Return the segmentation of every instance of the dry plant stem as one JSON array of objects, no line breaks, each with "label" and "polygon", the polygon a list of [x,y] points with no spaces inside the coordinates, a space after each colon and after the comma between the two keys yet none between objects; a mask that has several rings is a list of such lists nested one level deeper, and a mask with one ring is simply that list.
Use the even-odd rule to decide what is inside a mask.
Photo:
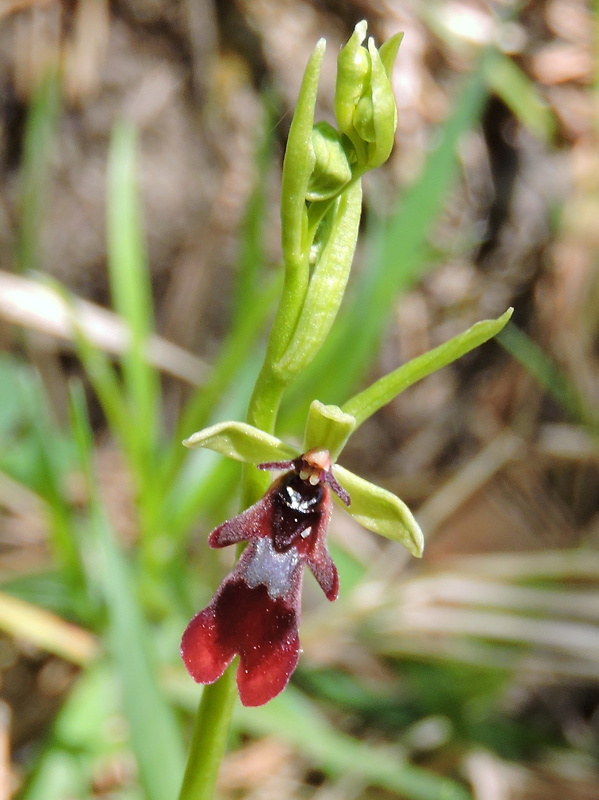
[{"label": "dry plant stem", "polygon": [[10,741],[10,730],[11,712],[8,705],[0,700],[0,800],[9,800],[13,793],[13,778],[11,774]]}]

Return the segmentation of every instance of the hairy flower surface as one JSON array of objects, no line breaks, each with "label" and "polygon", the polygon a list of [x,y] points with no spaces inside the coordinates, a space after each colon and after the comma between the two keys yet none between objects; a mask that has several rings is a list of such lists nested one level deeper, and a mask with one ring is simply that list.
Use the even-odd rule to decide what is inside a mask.
[{"label": "hairy flower surface", "polygon": [[307,564],[329,600],[336,600],[338,593],[338,574],[326,546],[326,535],[332,507],[331,489],[349,506],[349,497],[332,475],[329,454],[327,450],[312,450],[292,461],[272,462],[259,465],[263,469],[289,469],[272,484],[262,499],[241,514],[217,527],[209,536],[210,547],[219,548],[244,541],[248,544],[237,564],[224,580],[210,604],[191,620],[182,638],[181,655],[190,675],[199,683],[210,684],[220,677],[237,654],[240,658],[236,682],[242,703],[248,707],[266,703],[284,689],[299,659],[300,646],[298,628],[301,611],[301,591],[303,567]]}]

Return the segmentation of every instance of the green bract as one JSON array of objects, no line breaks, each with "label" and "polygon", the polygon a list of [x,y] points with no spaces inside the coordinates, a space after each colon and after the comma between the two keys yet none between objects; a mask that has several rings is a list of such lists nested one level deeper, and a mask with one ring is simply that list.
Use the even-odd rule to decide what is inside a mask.
[{"label": "green bract", "polygon": [[283,167],[281,208],[283,257],[287,260],[294,262],[302,259],[305,248],[304,238],[307,219],[305,200],[316,159],[312,144],[312,131],[320,70],[326,45],[324,40],[320,40],[312,54],[305,71],[296,108],[290,128]]},{"label": "green bract", "polygon": [[467,330],[435,348],[413,359],[380,379],[345,403],[342,410],[355,418],[357,426],[407,388],[432,373],[451,363],[495,336],[503,329],[512,316],[513,308],[509,308],[499,318],[480,321]]},{"label": "green bract", "polygon": [[326,219],[322,221],[315,245],[318,256],[304,297],[303,306],[295,329],[282,357],[273,364],[273,370],[282,380],[289,381],[311,362],[322,345],[332,326],[342,301],[350,271],[357,239],[361,209],[362,192],[360,182],[353,182],[332,204]]}]

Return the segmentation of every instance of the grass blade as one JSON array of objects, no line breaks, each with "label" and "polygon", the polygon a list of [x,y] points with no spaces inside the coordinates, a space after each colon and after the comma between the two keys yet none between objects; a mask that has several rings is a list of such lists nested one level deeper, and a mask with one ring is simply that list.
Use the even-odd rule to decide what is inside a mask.
[{"label": "grass blade", "polygon": [[496,52],[485,62],[484,74],[489,91],[499,96],[525,127],[534,135],[547,142],[552,138],[556,126],[554,116],[548,105],[541,96],[535,85],[513,60],[501,52]]},{"label": "grass blade", "polygon": [[21,272],[39,269],[41,260],[40,243],[40,231],[45,203],[47,198],[47,186],[49,174],[51,152],[57,131],[58,120],[61,104],[58,74],[52,69],[40,83],[36,91],[30,108],[24,143],[24,162],[22,170],[23,179],[21,194],[21,222],[19,231],[17,264]]},{"label": "grass blade", "polygon": [[107,606],[109,625],[109,644],[117,666],[123,690],[123,705],[130,725],[132,746],[138,762],[140,781],[144,787],[148,800],[162,800],[176,796],[184,766],[183,748],[176,720],[157,682],[155,661],[150,643],[148,628],[138,603],[132,573],[118,545],[99,498],[91,461],[93,444],[81,392],[72,392],[73,427],[90,498],[91,521],[96,552],[94,573]]},{"label": "grass blade", "polygon": [[130,346],[123,360],[125,386],[135,423],[134,428],[137,433],[138,455],[141,465],[153,450],[156,441],[159,397],[159,385],[156,373],[146,359],[148,341],[153,331],[153,304],[142,225],[140,203],[135,174],[135,133],[132,127],[122,123],[115,127],[109,159],[107,214],[108,253],[110,279],[115,310],[128,324],[131,333]]},{"label": "grass blade", "polygon": [[288,686],[285,692],[260,709],[236,709],[237,717],[242,726],[260,734],[275,735],[291,743],[330,774],[337,776],[349,773],[367,781],[369,785],[380,787],[396,793],[407,800],[470,800],[470,794],[457,783],[410,764],[401,762],[397,755],[371,745],[367,745],[333,729],[304,696]]},{"label": "grass blade", "polygon": [[553,359],[535,342],[515,325],[511,324],[498,335],[497,340],[516,360],[520,362],[529,373],[575,421],[586,426],[597,435],[599,431],[599,418],[590,408],[567,375],[563,373]]}]

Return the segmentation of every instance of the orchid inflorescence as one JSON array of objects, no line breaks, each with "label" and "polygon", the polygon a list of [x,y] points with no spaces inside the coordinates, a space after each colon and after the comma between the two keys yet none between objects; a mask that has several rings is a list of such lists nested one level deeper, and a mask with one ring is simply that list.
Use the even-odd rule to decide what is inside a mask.
[{"label": "orchid inflorescence", "polygon": [[209,605],[192,619],[182,637],[181,654],[188,671],[197,682],[208,685],[218,680],[238,655],[237,686],[242,703],[251,706],[264,704],[283,690],[297,664],[300,651],[298,632],[303,567],[307,565],[329,600],[336,600],[339,589],[338,573],[325,543],[334,498],[338,500],[362,526],[405,545],[414,556],[422,555],[423,535],[410,510],[398,497],[339,466],[336,462],[351,433],[365,420],[410,385],[488,340],[508,322],[511,309],[495,320],[483,321],[446,343],[398,368],[338,407],[311,402],[301,449],[274,436],[278,410],[284,391],[319,351],[334,321],[344,293],[356,243],[361,209],[361,175],[388,159],[398,119],[389,78],[402,35],[394,36],[377,51],[371,38],[365,48],[366,22],[361,23],[340,53],[334,106],[339,130],[326,123],[314,123],[314,108],[325,42],[318,42],[307,66],[289,136],[284,165],[281,210],[285,284],[263,363],[249,407],[247,422],[222,422],[192,435],[183,443],[190,447],[206,447],[262,470],[285,470],[269,487],[256,469],[248,468],[242,493],[249,508],[214,529],[207,540],[213,549],[248,542],[236,565],[224,579]]}]

